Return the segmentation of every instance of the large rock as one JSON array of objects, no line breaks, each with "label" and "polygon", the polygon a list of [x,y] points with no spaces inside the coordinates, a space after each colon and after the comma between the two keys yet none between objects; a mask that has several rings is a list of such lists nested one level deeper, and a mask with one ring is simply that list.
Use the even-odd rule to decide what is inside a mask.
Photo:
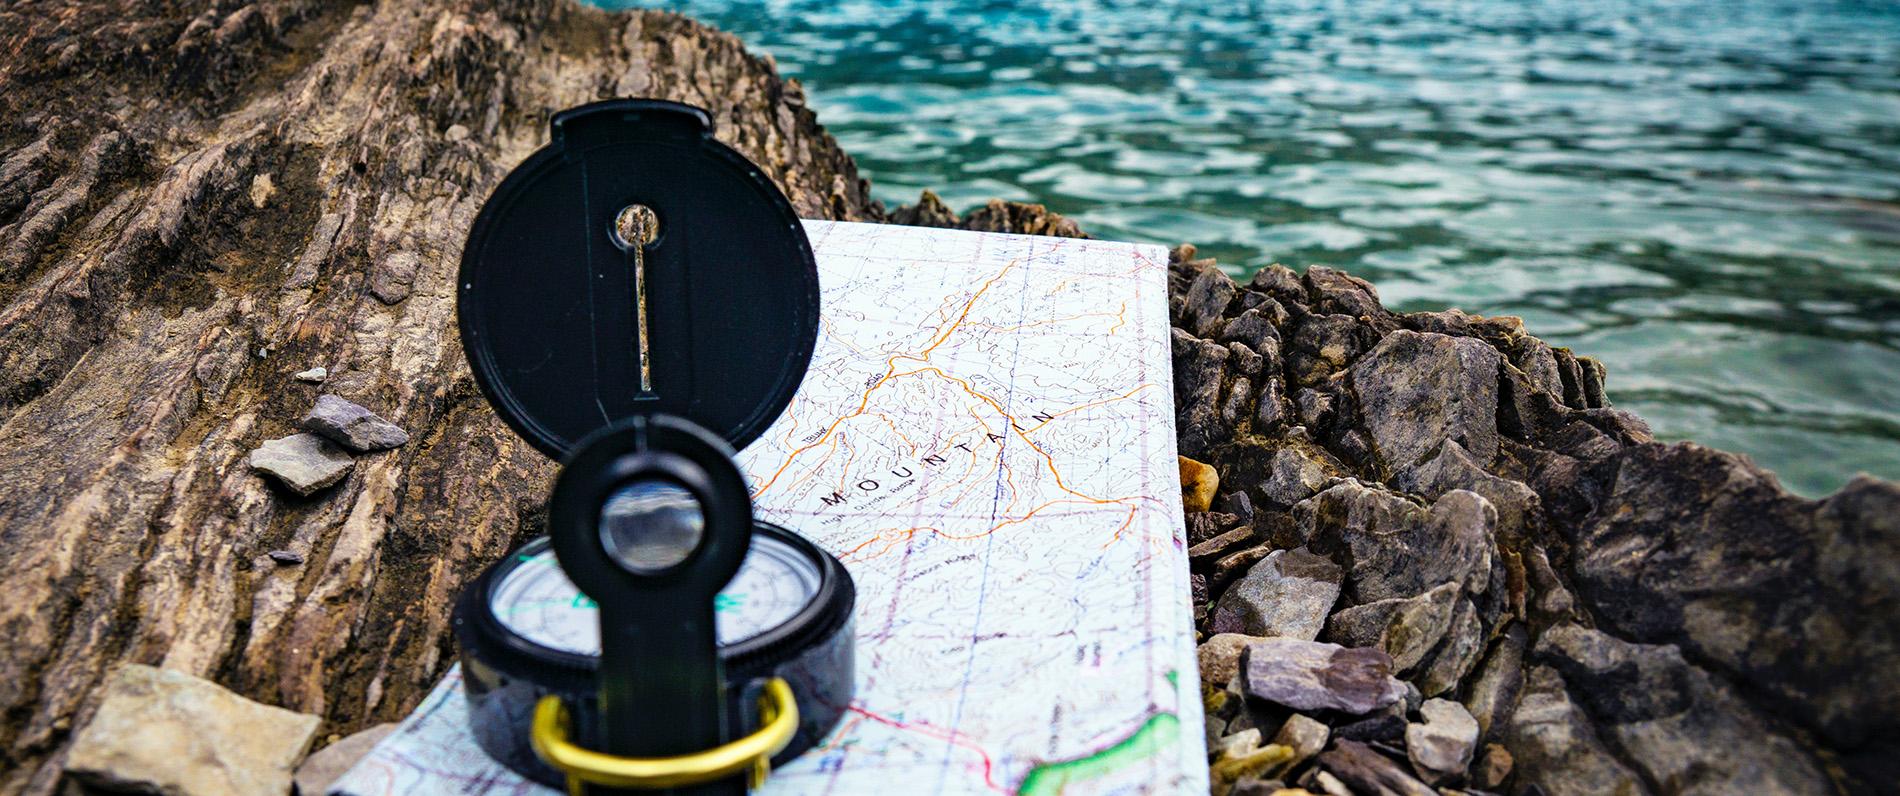
[{"label": "large rock", "polygon": [[1380,460],[1392,470],[1408,467],[1440,448],[1447,439],[1458,442],[1480,466],[1488,465],[1498,453],[1498,432],[1496,423],[1498,374],[1502,359],[1497,350],[1477,339],[1399,330],[1388,335],[1350,369],[1350,382]]},{"label": "large rock", "polygon": [[333,395],[323,395],[303,418],[300,425],[304,430],[319,434],[349,449],[360,453],[389,449],[405,444],[409,438],[407,432],[364,407]]},{"label": "large rock", "polygon": [[1405,733],[1407,755],[1415,770],[1426,782],[1434,784],[1462,776],[1470,766],[1478,742],[1479,730],[1477,723],[1461,704],[1443,699],[1430,699],[1423,703],[1419,711],[1423,721],[1410,724]]},{"label": "large rock", "polygon": [[1396,598],[1411,598],[1447,581],[1456,581],[1475,594],[1488,589],[1496,514],[1486,499],[1467,490],[1450,491],[1426,508],[1393,492],[1354,481],[1341,481],[1295,506],[1293,513],[1301,536],[1315,552],[1346,561],[1345,596],[1355,605]]},{"label": "large rock", "polygon": [[300,433],[265,442],[249,455],[248,464],[252,469],[273,476],[294,492],[307,496],[341,481],[352,469],[354,461],[350,455],[327,440],[314,434]]},{"label": "large rock", "polygon": [[1861,477],[1827,500],[1811,501],[1788,495],[1771,476],[1737,456],[1689,444],[1635,446],[1611,461],[1610,489],[1576,537],[1576,584],[1606,629],[1637,642],[1671,644],[1769,697],[1768,710],[1793,718],[1849,751],[1880,778],[1900,777],[1900,607],[1900,485]]},{"label": "large rock", "polygon": [[104,789],[184,796],[246,796],[289,793],[294,767],[310,746],[320,718],[246,700],[213,683],[176,672],[140,665],[125,665],[116,670],[107,683],[97,711],[75,739],[66,760],[65,772],[82,782]]},{"label": "large rock", "polygon": [[1776,732],[1722,682],[1688,664],[1674,646],[1629,644],[1599,631],[1563,624],[1544,633],[1537,646],[1538,656],[1553,661],[1597,726],[1598,734],[1611,742],[1653,782],[1668,783],[1671,793],[1708,796],[1746,792],[1763,796],[1820,796],[1834,790],[1816,762],[1793,741]]},{"label": "large rock", "polygon": [[1210,618],[1210,629],[1216,633],[1241,633],[1257,636],[1281,636],[1310,641],[1317,637],[1340,591],[1342,572],[1339,566],[1302,548],[1293,550],[1275,550],[1250,568],[1246,575],[1231,585],[1219,600]]},{"label": "large rock", "polygon": [[1239,670],[1245,695],[1299,711],[1332,710],[1355,715],[1363,715],[1398,702],[1407,694],[1405,685],[1392,676],[1391,658],[1379,650],[1367,648],[1350,649],[1333,644],[1285,638],[1269,638],[1250,645],[1243,651]]},{"label": "large rock", "polygon": [[1549,796],[1645,796],[1652,793],[1642,779],[1604,747],[1582,709],[1571,700],[1561,674],[1548,666],[1537,666],[1529,672],[1522,696],[1502,733],[1503,743],[1513,757],[1519,785],[1534,784]]}]

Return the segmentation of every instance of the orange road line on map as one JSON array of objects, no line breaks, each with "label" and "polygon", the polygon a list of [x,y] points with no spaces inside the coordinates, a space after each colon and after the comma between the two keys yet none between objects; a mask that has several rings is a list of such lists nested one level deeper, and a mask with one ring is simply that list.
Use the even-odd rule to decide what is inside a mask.
[{"label": "orange road line on map", "polygon": [[1152,383],[1143,383],[1123,395],[1073,407],[1050,415],[1050,419],[1025,430],[1025,433],[1035,432],[1056,418],[1081,410],[1112,403],[1129,398],[1141,390],[1156,386]]}]

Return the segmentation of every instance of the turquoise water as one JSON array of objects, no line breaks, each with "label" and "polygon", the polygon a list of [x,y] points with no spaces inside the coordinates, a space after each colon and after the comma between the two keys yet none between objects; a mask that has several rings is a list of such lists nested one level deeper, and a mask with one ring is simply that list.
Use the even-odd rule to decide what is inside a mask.
[{"label": "turquoise water", "polygon": [[1715,0],[1255,3],[734,0],[634,3],[678,10],[737,34],[805,84],[821,120],[856,158],[885,203],[908,203],[928,187],[960,209],[994,196],[1047,204],[1101,237],[1196,244],[1240,275],[1269,263],[1334,265],[1373,280],[1393,307],[1523,315],[1533,333],[1606,362],[1612,401],[1647,418],[1660,435],[1748,453],[1803,494],[1826,494],[1858,471],[1900,479],[1900,4]]}]

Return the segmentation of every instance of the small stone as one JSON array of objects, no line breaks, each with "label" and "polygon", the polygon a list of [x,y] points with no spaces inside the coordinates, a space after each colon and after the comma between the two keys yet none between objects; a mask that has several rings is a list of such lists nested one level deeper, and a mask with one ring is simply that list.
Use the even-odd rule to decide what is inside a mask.
[{"label": "small stone", "polygon": [[320,383],[326,380],[329,374],[327,368],[319,366],[295,373],[294,378],[299,381],[310,383]]},{"label": "small stone", "polygon": [[296,493],[307,496],[332,485],[343,479],[353,467],[353,459],[349,454],[323,438],[310,433],[300,433],[283,438],[267,441],[249,455],[248,462],[252,469],[272,475]]},{"label": "small stone", "polygon": [[1222,737],[1219,742],[1217,759],[1223,760],[1240,759],[1250,755],[1261,748],[1262,734],[1258,728],[1250,728]]},{"label": "small stone", "polygon": [[1333,735],[1337,738],[1365,742],[1401,740],[1408,723],[1405,717],[1406,711],[1402,701],[1386,707],[1366,718],[1334,728]]},{"label": "small stone", "polygon": [[1350,789],[1336,777],[1325,771],[1317,771],[1314,776],[1315,783],[1329,796],[1356,796]]},{"label": "small stone", "polygon": [[304,557],[292,551],[286,550],[276,550],[268,553],[268,557],[276,564],[286,566],[300,565],[305,561]]},{"label": "small stone", "polygon": [[1181,482],[1184,510],[1188,512],[1204,512],[1209,510],[1219,485],[1219,474],[1212,466],[1184,456],[1178,456],[1179,477]]},{"label": "small stone", "polygon": [[467,127],[458,123],[450,126],[444,131],[444,137],[451,142],[459,142],[467,138],[470,132]]},{"label": "small stone", "polygon": [[1361,716],[1400,701],[1406,693],[1405,685],[1391,675],[1391,660],[1384,652],[1369,648],[1349,649],[1332,644],[1288,638],[1269,638],[1249,645],[1242,654],[1239,674],[1245,695],[1299,711],[1332,710]]},{"label": "small stone", "polygon": [[1492,743],[1486,745],[1485,749],[1471,770],[1470,779],[1473,786],[1486,790],[1494,790],[1501,787],[1512,771],[1514,762],[1511,753],[1500,744]]},{"label": "small stone", "polygon": [[1225,556],[1246,546],[1254,541],[1254,530],[1251,526],[1241,525],[1190,547],[1188,553],[1190,564],[1195,570],[1203,570]]},{"label": "small stone", "polygon": [[372,750],[384,738],[394,731],[399,725],[395,723],[384,723],[363,730],[329,744],[311,754],[296,768],[294,776],[298,792],[304,796],[318,796]]},{"label": "small stone", "polygon": [[1339,740],[1332,749],[1319,756],[1317,763],[1352,789],[1350,792],[1386,796],[1439,796],[1432,788],[1414,778],[1399,765],[1365,744],[1348,740]]},{"label": "small stone", "polygon": [[1324,749],[1330,733],[1328,726],[1302,714],[1295,713],[1284,723],[1271,741],[1271,743],[1294,749],[1296,761],[1303,761],[1312,757]]},{"label": "small stone", "polygon": [[1238,672],[1240,655],[1248,645],[1264,639],[1260,637],[1236,633],[1219,633],[1209,638],[1197,647],[1197,661],[1199,666],[1201,683],[1226,683]]},{"label": "small stone", "polygon": [[1253,566],[1221,596],[1210,616],[1210,629],[1217,633],[1244,633],[1256,636],[1281,636],[1309,641],[1317,637],[1339,593],[1343,571],[1329,559],[1301,549],[1275,550]]},{"label": "small stone", "polygon": [[1426,700],[1419,710],[1423,722],[1410,724],[1405,733],[1407,755],[1416,771],[1427,783],[1436,784],[1461,775],[1469,768],[1477,744],[1479,729],[1476,722],[1461,704],[1445,699]]},{"label": "small stone", "polygon": [[1225,324],[1223,314],[1238,292],[1238,286],[1210,260],[1189,285],[1186,296],[1185,319],[1192,330],[1199,337],[1210,338],[1219,333]]},{"label": "small stone", "polygon": [[301,422],[301,427],[329,438],[356,452],[369,452],[398,447],[410,439],[404,430],[359,405],[333,395],[323,395]]},{"label": "small stone", "polygon": [[1213,794],[1224,794],[1229,792],[1238,780],[1249,777],[1264,778],[1275,776],[1290,767],[1293,760],[1293,751],[1284,746],[1268,745],[1244,757],[1218,761],[1209,767]]},{"label": "small stone", "polygon": [[286,793],[291,789],[293,767],[310,746],[321,719],[248,700],[213,683],[181,673],[140,665],[125,665],[115,671],[106,686],[97,712],[75,739],[66,759],[65,772],[82,783],[106,790],[174,794],[178,796],[211,796]]},{"label": "small stone", "polygon": [[1239,516],[1233,514],[1209,511],[1186,513],[1187,543],[1191,546],[1199,545],[1242,524]]}]

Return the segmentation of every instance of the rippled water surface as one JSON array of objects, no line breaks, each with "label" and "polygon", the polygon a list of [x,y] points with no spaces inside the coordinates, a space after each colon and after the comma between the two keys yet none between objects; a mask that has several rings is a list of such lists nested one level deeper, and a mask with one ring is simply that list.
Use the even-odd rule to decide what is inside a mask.
[{"label": "rippled water surface", "polygon": [[1101,237],[1196,244],[1240,275],[1269,263],[1335,265],[1374,281],[1390,306],[1522,315],[1535,334],[1606,362],[1612,402],[1645,416],[1660,435],[1749,453],[1800,493],[1825,494],[1859,471],[1900,479],[1900,4],[1753,0],[1319,3],[689,0],[633,4],[677,9],[739,35],[805,84],[821,120],[857,159],[887,204],[908,203],[928,187],[960,209],[994,196],[1045,203]]}]

